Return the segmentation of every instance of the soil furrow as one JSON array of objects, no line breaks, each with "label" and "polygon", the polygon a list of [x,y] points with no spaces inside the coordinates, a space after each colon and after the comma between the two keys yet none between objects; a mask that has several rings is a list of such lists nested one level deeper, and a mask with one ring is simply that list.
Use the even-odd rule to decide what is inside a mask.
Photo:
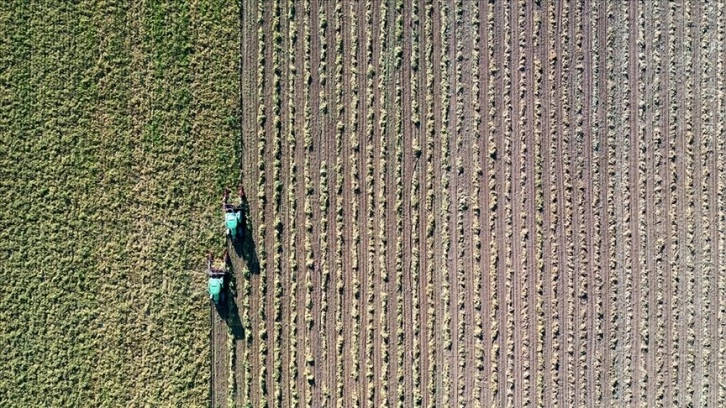
[{"label": "soil furrow", "polygon": [[448,342],[450,346],[446,348],[446,362],[447,370],[450,374],[449,384],[447,388],[451,406],[459,406],[460,392],[462,385],[460,381],[460,344],[459,329],[463,327],[464,323],[460,321],[459,304],[459,271],[461,267],[461,258],[458,248],[462,235],[459,227],[462,223],[462,215],[459,204],[459,181],[458,160],[460,160],[459,144],[461,140],[459,116],[462,95],[459,91],[458,84],[460,79],[461,61],[456,58],[456,54],[463,39],[460,15],[463,11],[462,2],[458,0],[448,6],[446,19],[444,24],[448,25],[446,38],[442,32],[442,45],[447,49],[445,58],[447,82],[443,86],[447,95],[453,93],[448,99],[445,111],[448,115],[445,119],[448,143],[446,148],[453,160],[454,171],[447,171],[452,163],[448,163],[444,170],[448,181],[448,203],[443,203],[449,209],[454,208],[446,213],[446,223],[449,229],[450,244],[444,244],[449,250],[446,256],[445,268],[448,269],[445,275],[448,279],[447,285],[450,289],[449,301],[445,306],[450,324],[447,329],[449,333]]},{"label": "soil furrow", "polygon": [[480,303],[481,307],[478,313],[481,317],[482,324],[481,331],[481,366],[479,370],[480,392],[479,400],[482,407],[493,406],[490,387],[492,335],[492,327],[490,317],[492,313],[492,300],[494,296],[490,280],[491,238],[491,222],[492,218],[490,194],[492,176],[490,154],[492,135],[489,128],[491,99],[492,81],[489,72],[491,58],[490,51],[490,26],[489,15],[492,6],[479,1],[478,7],[479,33],[478,38],[479,64],[475,68],[477,77],[481,80],[478,105],[484,112],[478,123],[478,128],[473,130],[479,135],[479,157],[477,158],[481,173],[479,178],[481,187],[477,198],[480,207],[479,218],[481,245],[482,249],[478,267],[480,272],[479,284],[480,288]]},{"label": "soil furrow", "polygon": [[403,336],[403,343],[398,343],[399,370],[396,372],[398,384],[395,394],[399,406],[407,403],[411,406],[414,399],[413,369],[414,359],[414,341],[415,331],[418,326],[413,304],[416,290],[416,283],[412,277],[416,272],[413,258],[417,256],[413,251],[416,240],[415,234],[414,217],[418,217],[418,208],[412,198],[416,193],[414,185],[416,176],[414,169],[414,161],[418,161],[417,153],[409,151],[417,148],[414,146],[413,111],[412,104],[418,103],[415,84],[412,91],[412,84],[416,79],[417,71],[412,68],[418,64],[413,49],[414,36],[413,0],[406,0],[402,7],[403,32],[402,63],[398,78],[401,84],[400,120],[403,133],[402,160],[403,171],[398,182],[403,183],[401,200],[402,222],[402,253],[396,261],[403,263],[396,268],[402,268],[402,282],[397,283],[398,299],[398,306],[403,314],[402,320],[397,323],[397,329]]},{"label": "soil furrow", "polygon": [[594,138],[593,131],[593,120],[596,112],[592,101],[597,99],[593,93],[594,83],[592,76],[594,68],[593,57],[593,35],[591,31],[591,24],[592,16],[591,3],[587,2],[583,5],[581,26],[583,33],[582,45],[583,61],[583,81],[582,85],[583,99],[583,153],[582,178],[584,185],[583,197],[585,234],[585,262],[584,273],[586,277],[583,291],[578,293],[578,297],[586,302],[585,341],[585,374],[583,380],[585,392],[582,398],[582,406],[595,407],[597,402],[596,389],[596,377],[599,369],[596,363],[597,354],[596,341],[597,324],[599,320],[596,311],[596,269],[595,255],[597,242],[594,237],[596,220],[594,214],[596,210],[597,201],[595,189],[593,185],[597,174],[593,169],[595,162],[593,155]]},{"label": "soil furrow", "polygon": [[374,78],[374,101],[373,152],[374,156],[375,210],[374,229],[378,233],[373,240],[374,244],[375,257],[373,261],[374,281],[374,314],[373,345],[371,357],[373,361],[373,406],[377,407],[387,405],[387,383],[389,379],[384,373],[384,365],[383,354],[386,350],[383,342],[386,331],[386,319],[388,294],[386,290],[387,282],[386,247],[387,231],[386,233],[387,189],[386,181],[387,175],[387,114],[385,85],[388,75],[388,71],[385,63],[387,15],[388,11],[387,4],[384,2],[374,6],[373,23],[371,33],[376,39],[373,44]]},{"label": "soil furrow", "polygon": [[359,360],[362,366],[365,361],[365,375],[360,378],[359,383],[360,387],[359,396],[361,406],[367,407],[369,403],[369,391],[372,387],[372,356],[370,356],[372,348],[372,320],[373,282],[374,276],[373,272],[372,239],[372,220],[374,212],[373,193],[373,117],[375,113],[373,109],[374,98],[372,73],[373,69],[372,48],[372,22],[373,6],[371,0],[367,0],[359,9],[358,20],[365,23],[359,25],[359,37],[366,46],[360,48],[359,61],[361,68],[365,62],[365,75],[359,75],[359,89],[364,89],[365,98],[361,106],[361,120],[365,120],[365,129],[361,134],[361,141],[365,148],[365,161],[361,156],[359,174],[366,176],[362,184],[366,193],[365,198],[361,200],[359,225],[364,226],[361,230],[361,270],[360,274],[361,280],[365,277],[365,282],[360,299],[361,327],[363,323],[362,314],[365,310],[365,336],[361,337]]},{"label": "soil furrow", "polygon": [[706,291],[708,297],[709,341],[709,396],[706,406],[718,406],[719,380],[719,370],[718,363],[720,359],[719,343],[720,339],[718,331],[720,322],[719,310],[720,266],[720,261],[719,235],[723,235],[719,225],[719,208],[718,204],[719,190],[718,179],[719,171],[718,164],[719,138],[721,134],[718,129],[721,117],[718,108],[718,76],[722,75],[718,63],[719,53],[718,40],[717,32],[721,10],[722,5],[718,5],[718,12],[711,5],[708,10],[709,22],[709,36],[705,42],[711,53],[707,58],[711,68],[706,86],[710,93],[709,104],[707,110],[711,120],[708,127],[710,151],[707,165],[709,198],[708,202],[709,212],[707,223],[710,234],[709,240],[711,272],[709,276],[709,287]]},{"label": "soil furrow", "polygon": [[433,318],[429,335],[433,342],[432,352],[435,356],[433,367],[429,367],[433,376],[430,388],[433,393],[429,406],[442,406],[443,402],[442,392],[446,392],[442,382],[442,374],[444,369],[443,348],[443,336],[440,329],[444,323],[441,301],[442,297],[442,284],[440,276],[444,266],[441,261],[442,257],[442,244],[440,239],[441,229],[446,227],[442,220],[441,210],[442,204],[440,192],[442,175],[441,152],[442,101],[441,94],[442,83],[441,76],[442,45],[441,40],[441,16],[439,0],[434,0],[430,12],[432,23],[430,40],[432,44],[431,64],[433,69],[433,80],[430,87],[433,91],[432,100],[433,121],[432,123],[434,139],[432,154],[433,158],[432,163],[433,181],[431,186],[432,202],[432,212],[434,216],[434,228],[432,232],[433,252],[432,266],[430,270],[433,289],[433,296],[432,301],[434,308]]},{"label": "soil furrow", "polygon": [[553,265],[551,232],[553,215],[552,206],[552,185],[553,181],[551,175],[552,162],[551,137],[552,117],[554,113],[549,98],[553,85],[553,76],[551,72],[550,54],[553,52],[550,39],[550,28],[554,23],[549,9],[554,5],[550,0],[545,0],[543,7],[543,27],[544,37],[540,56],[541,62],[545,68],[542,77],[542,89],[546,96],[545,101],[542,105],[542,132],[543,136],[542,151],[543,158],[542,185],[544,210],[542,226],[546,238],[543,245],[544,262],[543,267],[543,273],[545,277],[543,281],[544,299],[545,330],[543,352],[545,362],[544,371],[544,406],[555,406],[556,392],[555,378],[553,378],[553,343],[555,328],[552,322],[554,308],[553,303],[555,299],[552,295],[554,290],[552,277]]},{"label": "soil furrow", "polygon": [[[458,249],[460,258],[459,287],[459,312],[463,310],[462,327],[458,329],[463,343],[459,348],[460,359],[464,354],[463,361],[459,361],[460,375],[464,379],[463,390],[463,397],[460,396],[459,405],[470,406],[474,403],[474,379],[477,374],[475,362],[476,345],[474,336],[476,328],[474,315],[475,311],[474,298],[478,293],[474,287],[479,283],[473,279],[481,272],[475,269],[475,250],[473,236],[477,227],[474,222],[474,210],[478,207],[472,202],[479,198],[474,187],[474,182],[478,185],[472,161],[472,145],[467,141],[474,139],[475,129],[474,109],[478,109],[474,102],[478,85],[474,83],[473,72],[474,63],[478,57],[474,55],[473,31],[479,28],[471,23],[476,9],[465,2],[459,25],[463,27],[463,45],[458,46],[456,58],[460,63],[460,58],[464,58],[457,84],[457,92],[461,91],[464,95],[462,108],[463,121],[460,125],[464,133],[457,137],[460,153],[459,160],[463,162],[463,168],[457,163],[460,182],[464,195],[458,204],[466,213],[459,232],[465,232]],[[472,91],[468,92],[467,84],[472,87]]]},{"label": "soil furrow", "polygon": [[286,351],[287,359],[283,363],[283,373],[287,372],[287,383],[284,388],[289,406],[296,406],[300,402],[301,376],[298,367],[301,367],[300,360],[300,335],[303,324],[301,320],[300,289],[300,260],[305,258],[300,254],[304,244],[301,229],[304,229],[303,213],[300,209],[301,197],[300,192],[305,190],[304,177],[299,177],[304,145],[297,140],[305,133],[304,94],[298,87],[304,81],[304,68],[303,43],[300,39],[300,34],[303,23],[300,18],[305,15],[298,10],[299,5],[293,0],[288,0],[287,14],[288,18],[288,41],[290,65],[288,81],[287,142],[288,174],[287,207],[287,264],[290,271],[278,271],[288,277],[287,287],[284,292],[288,296],[286,300],[288,313],[286,331]]},{"label": "soil furrow", "polygon": [[[628,114],[630,135],[630,151],[628,155],[629,165],[629,208],[630,214],[628,218],[631,224],[627,227],[632,235],[630,250],[630,265],[632,265],[632,278],[625,280],[632,282],[632,300],[630,304],[633,308],[632,317],[629,324],[628,336],[632,338],[630,353],[633,357],[630,369],[632,373],[631,393],[635,404],[640,404],[638,389],[641,373],[640,369],[641,359],[639,322],[642,314],[640,298],[641,294],[640,245],[640,230],[639,221],[640,217],[639,186],[640,143],[638,118],[639,100],[639,91],[638,48],[638,4],[630,1],[627,13],[628,17],[628,60],[629,110]],[[637,329],[637,333],[631,332]]]},{"label": "soil furrow", "polygon": [[[692,93],[693,97],[692,114],[693,121],[692,125],[694,153],[695,159],[693,163],[693,184],[690,189],[694,195],[694,216],[693,221],[695,231],[693,257],[694,280],[693,285],[693,305],[695,309],[691,315],[695,319],[694,326],[689,330],[695,330],[691,347],[695,348],[695,366],[693,372],[693,396],[699,400],[692,402],[696,406],[702,406],[704,393],[703,384],[705,367],[704,351],[707,347],[700,343],[709,336],[704,331],[704,322],[708,317],[704,314],[703,297],[704,275],[708,275],[709,266],[703,256],[704,246],[703,237],[704,233],[702,216],[704,203],[708,199],[703,197],[702,189],[704,180],[702,166],[705,157],[707,157],[707,152],[702,151],[703,129],[702,122],[704,118],[701,108],[702,104],[703,92],[701,82],[705,68],[701,53],[701,38],[703,33],[701,23],[702,5],[698,2],[694,4],[691,42],[692,62],[694,66],[699,68],[692,71]],[[708,373],[705,374],[707,380]]]},{"label": "soil furrow", "polygon": [[435,219],[436,221],[434,186],[436,181],[434,172],[435,160],[435,126],[436,122],[435,105],[438,98],[436,93],[435,78],[434,49],[434,23],[433,2],[425,2],[424,7],[424,35],[421,36],[424,61],[423,68],[425,75],[425,110],[425,143],[423,151],[426,158],[426,171],[421,173],[423,188],[421,197],[425,197],[422,218],[426,220],[425,228],[422,228],[422,237],[425,242],[425,256],[422,263],[423,276],[421,280],[421,293],[425,293],[426,307],[421,308],[422,325],[421,336],[421,353],[424,358],[421,365],[422,379],[425,372],[426,390],[422,396],[422,405],[428,408],[436,406],[436,375],[437,371],[435,350],[437,342],[437,334],[435,330],[436,318],[436,288],[434,283],[435,259]]},{"label": "soil furrow", "polygon": [[521,403],[525,406],[530,406],[538,403],[540,385],[534,373],[539,371],[540,364],[538,355],[539,341],[539,323],[538,310],[540,299],[537,280],[540,275],[537,258],[538,254],[537,242],[539,242],[537,228],[538,211],[536,202],[539,198],[538,183],[538,174],[541,170],[541,163],[537,163],[539,147],[536,134],[538,125],[535,121],[535,111],[539,109],[537,100],[539,89],[536,84],[538,67],[535,61],[535,50],[537,46],[537,38],[540,34],[539,30],[534,25],[534,6],[530,1],[526,7],[525,23],[523,33],[525,37],[525,70],[528,74],[523,85],[525,87],[526,127],[524,134],[525,158],[524,171],[526,175],[525,190],[523,197],[526,220],[526,232],[524,236],[526,240],[526,272],[524,279],[528,296],[524,315],[528,321],[527,362],[526,372],[524,378],[529,382],[529,393]]},{"label": "soil furrow", "polygon": [[[645,205],[646,231],[641,248],[645,256],[645,270],[644,274],[647,278],[647,304],[645,316],[640,319],[640,336],[645,336],[645,362],[639,367],[644,367],[646,373],[650,373],[641,382],[645,387],[645,404],[650,407],[655,406],[655,394],[657,387],[657,374],[660,370],[656,370],[656,345],[660,323],[659,318],[655,312],[656,308],[656,294],[660,270],[656,266],[656,260],[654,254],[658,248],[658,234],[655,217],[657,202],[655,190],[656,176],[656,163],[654,150],[660,148],[659,141],[654,134],[653,124],[655,121],[653,109],[648,109],[646,119],[640,118],[639,125],[643,128],[646,156]],[[644,67],[645,75],[640,81],[646,81],[644,102],[651,106],[656,106],[654,100],[654,89],[657,84],[653,67],[649,66]],[[645,11],[645,26],[640,28],[646,32],[653,32],[653,15],[652,4],[646,4]],[[646,36],[643,50],[646,61],[650,61],[653,57],[654,42],[652,37]]]},{"label": "soil furrow", "polygon": [[519,24],[520,9],[526,5],[524,1],[513,5],[509,18],[511,57],[509,63],[510,81],[511,131],[511,148],[507,149],[511,156],[511,193],[509,202],[511,203],[511,257],[512,277],[511,286],[512,320],[513,360],[512,364],[514,371],[512,377],[514,390],[513,403],[516,407],[522,406],[523,373],[523,351],[522,328],[526,323],[522,318],[522,298],[526,296],[526,290],[521,286],[522,276],[525,271],[521,254],[522,208],[524,198],[521,190],[522,178],[521,170],[524,166],[521,162],[522,140],[521,95],[522,97],[521,81],[523,76],[520,70],[520,54],[522,50],[520,44],[521,28]]},{"label": "soil furrow", "polygon": [[676,50],[673,56],[676,69],[674,77],[675,86],[674,109],[676,116],[674,122],[676,132],[674,139],[676,173],[671,181],[675,186],[674,200],[671,211],[675,210],[674,217],[675,241],[673,246],[675,271],[673,278],[674,321],[676,333],[674,337],[673,367],[677,378],[675,382],[674,405],[684,405],[684,386],[686,382],[686,356],[684,348],[686,335],[683,315],[685,308],[684,304],[687,300],[685,296],[686,279],[678,275],[686,273],[685,256],[685,228],[678,228],[679,225],[684,225],[686,221],[684,212],[685,194],[683,186],[685,179],[685,144],[684,125],[683,121],[684,109],[679,103],[684,104],[685,98],[683,86],[684,62],[682,58],[684,51],[684,34],[686,22],[684,16],[683,4],[678,4],[681,8],[673,15],[676,26]]},{"label": "soil furrow", "polygon": [[[291,227],[289,222],[291,215],[291,209],[287,198],[293,183],[281,181],[282,185],[278,192],[277,215],[275,221],[276,246],[274,256],[279,257],[278,266],[274,271],[274,301],[275,309],[273,320],[275,343],[274,381],[276,384],[275,403],[281,406],[290,406],[289,384],[290,380],[288,368],[290,364],[289,345],[290,337],[286,330],[290,325],[290,317],[291,313],[288,300],[290,296],[290,278],[287,272],[292,269],[288,258]],[[292,122],[289,101],[292,101],[290,74],[290,70],[286,69],[280,71],[276,79],[279,83],[279,99],[278,106],[280,126],[277,130],[279,134],[278,148],[281,163],[278,177],[275,181],[288,179],[291,174],[292,158],[288,153],[290,149],[289,138]],[[294,62],[290,59],[292,46],[288,35],[290,31],[289,4],[286,0],[279,5],[280,22],[279,35],[281,39],[279,47],[276,51],[280,53],[278,64],[283,67],[288,67]]]},{"label": "soil furrow", "polygon": [[[499,237],[504,237],[504,220],[500,213],[504,195],[504,167],[500,159],[505,154],[502,137],[495,137],[496,143],[493,153],[495,175],[494,180],[497,200],[496,205],[492,208],[495,219],[495,235],[498,239],[494,241],[496,246],[495,253],[495,270],[489,274],[497,277],[496,283],[492,289],[495,293],[496,305],[493,309],[495,319],[493,323],[496,327],[492,334],[492,358],[493,364],[491,368],[493,373],[497,377],[492,394],[492,402],[499,406],[503,406],[502,397],[505,393],[505,373],[502,366],[503,334],[506,329],[500,299],[505,299],[504,276],[506,272],[504,266],[505,240]],[[495,93],[493,125],[499,131],[506,126],[503,116],[504,109],[502,97],[504,91],[502,70],[504,69],[503,45],[502,40],[504,36],[503,29],[497,22],[503,21],[503,4],[497,2],[494,6],[493,37],[499,41],[494,43],[494,66],[495,74],[493,80],[495,84]]]},{"label": "soil furrow", "polygon": [[212,351],[212,366],[210,388],[210,403],[211,407],[227,407],[227,402],[228,378],[229,368],[228,364],[229,360],[229,355],[227,345],[227,333],[225,321],[221,319],[215,306],[211,303],[210,308],[210,314],[212,325],[210,335],[210,344]]},{"label": "soil furrow", "polygon": [[356,384],[354,374],[357,370],[350,358],[357,360],[357,356],[345,353],[355,351],[353,332],[358,324],[355,305],[359,291],[358,269],[359,233],[353,231],[353,224],[357,224],[358,209],[357,198],[360,191],[357,176],[357,159],[359,148],[357,141],[359,100],[358,75],[360,46],[358,41],[356,7],[354,3],[343,4],[342,33],[343,61],[343,105],[344,109],[343,128],[342,178],[343,182],[342,188],[343,218],[354,222],[343,222],[340,245],[342,246],[342,271],[338,281],[342,288],[337,286],[336,291],[339,301],[341,331],[336,345],[337,355],[336,361],[337,367],[336,375],[339,386],[336,405],[352,406],[355,400],[354,396]]},{"label": "soil furrow", "polygon": [[[550,102],[556,106],[553,108],[555,121],[551,130],[555,138],[550,145],[554,150],[553,183],[555,187],[554,195],[554,218],[557,224],[553,226],[553,239],[557,244],[552,254],[556,259],[556,272],[553,276],[553,297],[557,302],[555,308],[558,318],[558,327],[555,331],[553,342],[554,351],[557,355],[557,360],[555,364],[557,372],[557,384],[558,388],[556,400],[559,407],[568,407],[567,400],[569,393],[567,366],[566,344],[568,331],[565,296],[566,264],[564,248],[567,242],[563,223],[566,222],[564,195],[565,191],[564,177],[563,146],[564,133],[562,127],[563,110],[561,102],[563,98],[563,67],[562,58],[555,58],[554,65],[553,89],[554,97]],[[561,39],[563,35],[563,3],[555,2],[554,34],[556,39]],[[563,56],[562,41],[555,40],[554,49],[556,56]]]},{"label": "soil furrow", "polygon": [[[672,187],[673,173],[672,169],[673,165],[672,160],[674,139],[671,130],[676,121],[672,119],[673,114],[674,90],[670,85],[672,76],[675,72],[674,58],[676,38],[674,24],[674,13],[675,5],[669,5],[665,19],[664,41],[667,46],[665,55],[668,67],[663,79],[664,99],[664,113],[661,125],[664,132],[664,144],[667,160],[662,169],[662,175],[664,182],[664,203],[667,209],[664,213],[664,237],[665,241],[664,262],[665,287],[664,291],[666,310],[672,311],[674,303],[673,296],[673,285],[674,281],[672,267],[674,260],[672,225],[674,221],[672,211],[672,202],[675,198]],[[675,385],[672,361],[674,346],[673,342],[674,334],[674,317],[672,312],[666,315],[665,353],[668,362],[664,366],[666,387],[664,406],[673,406],[675,399]]]},{"label": "soil furrow", "polygon": [[611,407],[611,396],[610,387],[612,383],[610,338],[612,309],[611,304],[611,261],[609,245],[611,241],[610,234],[610,219],[609,214],[611,195],[609,190],[610,180],[610,147],[608,125],[608,120],[610,96],[608,66],[608,57],[610,53],[607,46],[610,32],[607,3],[601,2],[598,8],[598,42],[597,46],[599,53],[598,70],[600,74],[598,84],[598,94],[602,102],[598,106],[598,124],[597,147],[601,150],[599,167],[600,171],[600,225],[600,252],[601,260],[598,266],[602,273],[602,289],[601,293],[603,334],[600,343],[602,354],[602,386],[603,406]]},{"label": "soil furrow", "polygon": [[325,122],[328,102],[324,92],[327,70],[323,53],[327,53],[327,49],[322,47],[323,41],[327,40],[324,33],[326,25],[322,21],[324,14],[324,4],[317,1],[311,1],[310,10],[310,27],[311,33],[310,60],[312,79],[309,85],[309,92],[312,117],[310,129],[311,135],[311,144],[307,153],[310,162],[309,173],[314,187],[306,195],[306,199],[311,200],[312,226],[310,235],[312,259],[312,264],[308,271],[311,275],[308,292],[312,299],[308,306],[311,310],[312,320],[308,321],[308,338],[312,359],[308,358],[308,363],[310,371],[308,381],[313,398],[307,397],[316,406],[323,406],[322,387],[324,383],[324,369],[323,350],[320,346],[322,341],[320,329],[323,324],[321,311],[322,295],[321,284],[322,276],[322,253],[321,236],[323,232],[321,202],[321,190],[327,187],[321,174],[321,165],[324,160],[323,142],[327,142],[325,137],[326,126]]}]

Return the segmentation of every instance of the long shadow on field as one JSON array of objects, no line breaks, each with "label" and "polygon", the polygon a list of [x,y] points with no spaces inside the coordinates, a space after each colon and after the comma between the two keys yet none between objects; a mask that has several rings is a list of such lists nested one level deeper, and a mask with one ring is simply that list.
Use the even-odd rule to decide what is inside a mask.
[{"label": "long shadow on field", "polygon": [[236,301],[237,289],[236,274],[232,273],[229,279],[229,289],[227,299],[225,312],[222,316],[227,324],[235,340],[240,340],[244,338],[244,329],[239,314],[239,310]]},{"label": "long shadow on field", "polygon": [[259,274],[260,269],[256,246],[253,236],[253,226],[249,214],[249,206],[247,200],[245,199],[240,207],[242,214],[242,220],[238,239],[232,242],[232,244],[236,253],[245,263],[250,274]]}]

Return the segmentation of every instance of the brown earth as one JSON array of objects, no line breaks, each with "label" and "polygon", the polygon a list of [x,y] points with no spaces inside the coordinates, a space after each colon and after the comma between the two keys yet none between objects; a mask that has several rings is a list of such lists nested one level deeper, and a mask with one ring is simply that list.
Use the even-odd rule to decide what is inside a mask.
[{"label": "brown earth", "polygon": [[[235,259],[238,310],[245,333],[229,354],[225,324],[213,317],[213,404],[225,406],[231,393],[237,406],[548,406],[724,406],[724,355],[724,198],[724,14],[720,4],[614,2],[480,2],[431,0],[375,1],[246,0],[241,9],[242,178],[250,198],[252,233],[261,270],[245,278],[245,260]],[[230,394],[229,359],[234,358],[236,386]]]}]

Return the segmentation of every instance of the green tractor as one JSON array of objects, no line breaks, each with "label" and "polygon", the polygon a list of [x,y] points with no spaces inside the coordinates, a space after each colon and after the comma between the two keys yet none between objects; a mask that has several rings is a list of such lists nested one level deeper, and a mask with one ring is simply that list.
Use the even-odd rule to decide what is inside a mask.
[{"label": "green tractor", "polygon": [[243,186],[240,186],[239,193],[240,204],[237,207],[229,203],[229,198],[230,190],[225,188],[222,200],[222,206],[224,214],[224,219],[226,234],[233,241],[237,241],[241,235],[243,226],[246,207],[246,197]]},{"label": "green tractor", "polygon": [[217,307],[224,301],[225,280],[227,273],[227,267],[229,263],[229,258],[226,250],[223,256],[224,261],[224,265],[221,269],[214,266],[214,255],[210,252],[207,257],[208,288],[210,298]]}]

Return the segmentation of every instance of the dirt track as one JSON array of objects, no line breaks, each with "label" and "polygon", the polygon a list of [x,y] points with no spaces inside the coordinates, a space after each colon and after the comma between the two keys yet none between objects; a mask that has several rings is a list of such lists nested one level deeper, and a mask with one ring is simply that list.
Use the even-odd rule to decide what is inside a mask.
[{"label": "dirt track", "polygon": [[243,178],[251,201],[252,231],[261,270],[243,278],[244,261],[236,260],[238,288],[236,301],[245,335],[226,356],[227,338],[213,331],[215,404],[225,405],[229,394],[227,359],[235,356],[235,404],[256,406],[562,406],[724,406],[724,240],[724,57],[723,11],[721,5],[641,3],[485,2],[408,0],[403,2],[283,0],[257,3],[249,0],[241,7]]}]

